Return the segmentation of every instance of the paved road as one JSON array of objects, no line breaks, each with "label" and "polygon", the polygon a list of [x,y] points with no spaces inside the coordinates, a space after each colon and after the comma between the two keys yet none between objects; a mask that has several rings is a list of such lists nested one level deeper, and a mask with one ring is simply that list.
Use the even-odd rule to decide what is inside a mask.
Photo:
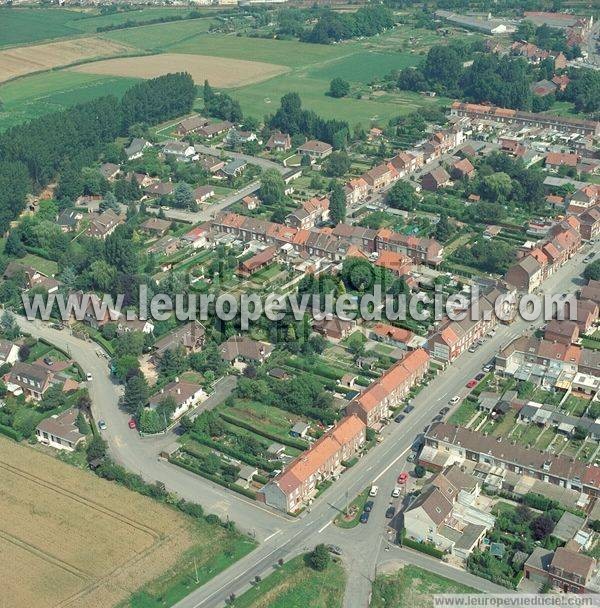
[{"label": "paved road", "polygon": [[[279,558],[287,559],[323,541],[345,546],[344,559],[350,571],[349,583],[344,604],[348,607],[363,608],[368,605],[370,586],[377,565],[389,560],[391,551],[401,559],[415,563],[422,563],[422,556],[406,549],[390,549],[382,554],[381,547],[387,545],[383,532],[385,524],[384,514],[397,473],[404,469],[406,456],[414,440],[429,424],[431,420],[453,395],[466,395],[465,385],[500,348],[529,327],[529,323],[519,320],[509,326],[500,326],[494,338],[490,339],[474,354],[467,353],[455,364],[439,375],[412,401],[415,409],[401,424],[390,423],[382,432],[382,442],[363,457],[317,500],[313,507],[294,520],[284,516],[157,459],[157,443],[153,440],[144,440],[127,427],[127,415],[118,410],[117,403],[121,388],[110,380],[106,360],[97,356],[97,346],[35,322],[19,319],[19,323],[27,332],[65,347],[84,369],[95,376],[90,388],[95,417],[105,419],[109,428],[104,434],[115,460],[149,480],[163,481],[169,489],[188,499],[198,502],[211,512],[230,517],[245,531],[253,531],[262,543],[257,549],[178,603],[176,608],[192,608],[221,606],[230,594],[243,592],[255,575],[267,576]],[[381,489],[369,522],[350,531],[339,530],[330,524],[332,520],[348,501],[372,483],[377,483]],[[582,260],[585,253],[580,253],[547,280],[544,286],[545,293],[573,291],[580,287],[577,277],[585,267]],[[473,577],[468,584],[487,592],[489,584]],[[600,244],[595,244],[595,252],[600,251]],[[446,566],[438,565],[447,573]]]},{"label": "paved road", "polygon": [[[170,209],[164,211],[166,217],[170,219],[182,221],[194,224],[203,222],[214,218],[217,214],[245,197],[257,191],[260,187],[260,181],[256,180],[222,199],[218,202],[205,205],[197,212],[193,212],[180,209]],[[274,169],[284,175],[289,169],[279,163],[263,158],[230,151],[225,151],[227,156],[236,159],[242,159],[249,163],[259,166],[263,169]],[[199,153],[220,157],[223,151],[219,148],[197,144],[196,143],[195,148]],[[151,207],[147,210],[152,213],[158,213],[158,208]]]}]

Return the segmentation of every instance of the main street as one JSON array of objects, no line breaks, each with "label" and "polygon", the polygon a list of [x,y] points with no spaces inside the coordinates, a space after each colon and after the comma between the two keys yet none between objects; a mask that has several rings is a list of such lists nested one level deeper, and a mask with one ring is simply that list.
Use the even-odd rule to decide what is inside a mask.
[{"label": "main street", "polygon": [[[362,608],[367,607],[371,584],[378,564],[395,558],[422,564],[423,556],[409,550],[395,548],[385,551],[382,514],[386,508],[395,477],[405,466],[405,458],[413,443],[452,396],[466,394],[465,384],[509,341],[529,328],[529,322],[519,320],[510,325],[499,325],[497,333],[473,354],[467,353],[457,362],[434,378],[413,401],[414,409],[401,424],[390,423],[382,432],[382,441],[342,475],[310,508],[297,518],[292,519],[158,459],[157,453],[171,437],[163,440],[144,439],[127,427],[128,416],[119,410],[117,402],[122,389],[111,380],[106,359],[98,354],[99,347],[62,331],[52,329],[38,321],[31,322],[18,318],[22,330],[66,348],[83,369],[94,376],[89,386],[94,416],[105,420],[108,428],[103,434],[116,461],[150,481],[162,481],[168,489],[201,504],[209,511],[234,520],[241,530],[255,535],[262,542],[256,550],[177,603],[177,608],[220,607],[231,593],[240,594],[257,574],[263,577],[269,573],[279,558],[287,559],[321,542],[331,542],[344,547],[344,560],[351,568],[344,606]],[[381,490],[369,522],[351,531],[338,529],[330,523],[348,501],[372,483],[379,483]],[[577,280],[585,265],[582,260],[589,247],[568,262],[544,283],[545,293],[574,291],[580,287]],[[455,579],[468,577],[470,585],[483,591],[501,591],[498,586],[436,561],[438,569]],[[593,251],[598,252],[600,247],[597,243]]]}]

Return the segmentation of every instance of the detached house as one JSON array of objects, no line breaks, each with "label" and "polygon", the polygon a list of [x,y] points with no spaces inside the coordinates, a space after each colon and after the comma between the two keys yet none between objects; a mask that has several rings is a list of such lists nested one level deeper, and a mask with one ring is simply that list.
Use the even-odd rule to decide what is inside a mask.
[{"label": "detached house", "polygon": [[193,160],[197,160],[199,156],[196,152],[195,148],[189,143],[181,141],[174,141],[166,143],[163,149],[164,156],[170,156],[181,162],[190,162]]},{"label": "detached house", "polygon": [[71,408],[61,413],[52,416],[41,421],[36,428],[36,437],[37,441],[56,449],[73,452],[79,444],[85,440],[85,436],[79,430],[77,424],[77,419],[78,413],[75,409]]},{"label": "detached house", "polygon": [[201,128],[206,126],[209,122],[208,119],[198,115],[197,115],[182,120],[177,127],[176,133],[180,136],[185,136],[190,134],[197,133]]},{"label": "detached house", "polygon": [[160,358],[165,351],[177,348],[181,346],[185,349],[188,354],[199,351],[205,343],[205,329],[203,325],[197,321],[192,321],[173,330],[155,342],[154,347],[154,358]]},{"label": "detached house", "polygon": [[315,497],[320,483],[341,472],[344,467],[343,462],[349,460],[361,449],[366,439],[366,428],[363,422],[356,416],[351,415],[344,418],[333,428],[328,431],[307,450],[290,463],[282,472],[266,484],[258,493],[258,499],[273,507],[285,512],[292,513],[297,512]]},{"label": "detached house", "polygon": [[334,148],[328,143],[317,140],[309,140],[297,148],[298,153],[302,155],[306,155],[313,160],[322,160],[331,154]]},{"label": "detached house", "polygon": [[9,364],[14,364],[18,359],[19,347],[13,342],[4,339],[0,339],[0,365]]},{"label": "detached house", "polygon": [[89,225],[85,232],[87,236],[104,240],[123,222],[123,217],[116,214],[112,209],[108,209],[101,213],[93,213],[89,215]]},{"label": "detached house", "polygon": [[21,388],[26,398],[30,398],[37,401],[41,400],[44,394],[52,384],[53,374],[50,370],[38,365],[21,362],[16,362],[12,368],[8,375],[8,383]]},{"label": "detached house", "polygon": [[222,359],[233,365],[250,363],[257,364],[263,363],[272,354],[274,347],[268,342],[252,340],[246,336],[233,336],[219,346],[219,353]]},{"label": "detached house", "polygon": [[145,150],[153,146],[149,141],[139,138],[133,138],[129,146],[125,147],[124,151],[126,155],[128,160],[135,160],[142,157]]},{"label": "detached house", "polygon": [[287,134],[276,132],[271,134],[265,146],[266,149],[272,152],[274,151],[279,152],[287,151],[291,149],[291,137]]},{"label": "detached house", "polygon": [[171,420],[176,420],[199,402],[207,397],[200,385],[175,378],[176,379],[167,384],[156,393],[149,398],[148,408],[155,409],[160,405],[162,401],[168,398],[173,399],[176,405],[176,409],[171,413]]}]

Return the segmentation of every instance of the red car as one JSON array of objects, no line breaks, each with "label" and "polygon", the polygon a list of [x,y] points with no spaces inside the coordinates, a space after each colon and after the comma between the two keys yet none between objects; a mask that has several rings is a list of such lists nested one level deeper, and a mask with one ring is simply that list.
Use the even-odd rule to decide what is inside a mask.
[{"label": "red car", "polygon": [[137,428],[136,421],[132,418],[131,418],[128,423],[129,428],[131,429],[135,429]]},{"label": "red car", "polygon": [[408,474],[407,472],[403,472],[398,476],[397,481],[400,484],[405,484],[408,479]]},{"label": "red car", "polygon": [[477,385],[477,381],[475,379],[471,379],[466,385],[467,388],[473,388]]}]

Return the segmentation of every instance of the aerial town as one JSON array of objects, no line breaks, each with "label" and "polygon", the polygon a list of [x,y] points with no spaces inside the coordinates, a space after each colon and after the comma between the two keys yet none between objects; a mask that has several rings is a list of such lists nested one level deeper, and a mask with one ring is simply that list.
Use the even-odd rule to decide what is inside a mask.
[{"label": "aerial town", "polygon": [[512,598],[540,597],[568,607],[578,598],[600,599],[600,31],[598,6],[575,1],[479,2],[191,2],[122,4],[62,1],[39,4],[14,0],[0,7],[0,563],[6,607],[207,608],[235,607],[404,608],[434,606],[438,597]]}]

